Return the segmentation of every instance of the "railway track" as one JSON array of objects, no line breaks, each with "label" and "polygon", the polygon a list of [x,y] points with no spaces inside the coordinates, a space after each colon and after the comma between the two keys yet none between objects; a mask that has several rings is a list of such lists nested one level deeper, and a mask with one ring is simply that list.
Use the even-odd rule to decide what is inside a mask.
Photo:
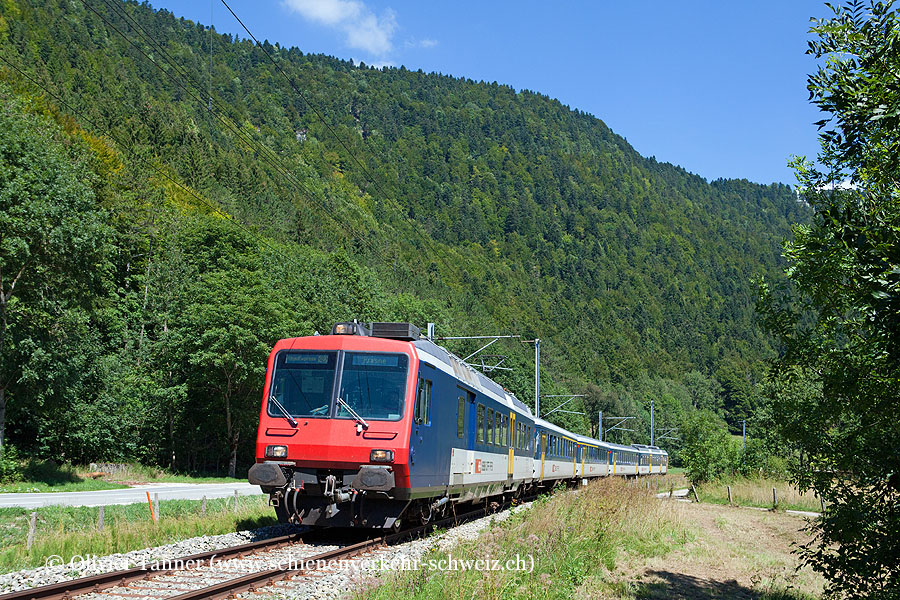
[{"label": "railway track", "polygon": [[[68,600],[77,597],[81,600],[180,600],[221,599],[288,583],[292,585],[303,579],[318,576],[321,566],[374,554],[390,545],[426,534],[436,528],[451,526],[489,515],[491,511],[486,507],[477,510],[424,525],[354,543],[334,546],[321,551],[323,544],[314,540],[329,531],[317,531],[278,537],[228,548],[161,561],[157,564],[106,573],[0,595],[0,600]],[[510,506],[506,504],[495,508],[499,511]]]}]

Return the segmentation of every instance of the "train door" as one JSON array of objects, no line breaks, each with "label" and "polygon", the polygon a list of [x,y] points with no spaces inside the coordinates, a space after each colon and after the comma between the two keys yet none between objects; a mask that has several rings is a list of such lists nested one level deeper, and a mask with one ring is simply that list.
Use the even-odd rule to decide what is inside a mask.
[{"label": "train door", "polygon": [[514,469],[515,447],[517,437],[514,433],[516,429],[516,416],[514,412],[510,412],[509,417],[508,426],[505,430],[506,436],[502,443],[508,445],[508,481],[511,482],[514,475]]},{"label": "train door", "polygon": [[574,442],[570,442],[570,451],[572,455],[573,461],[573,477],[576,477],[578,475],[577,470],[577,444]]},{"label": "train door", "polygon": [[435,368],[420,360],[410,446],[410,476],[418,475],[411,484],[415,487],[438,485],[446,485],[445,480],[450,472],[450,449],[443,440],[452,439],[442,432],[433,432],[444,419],[432,419],[435,411],[441,412],[447,408],[435,399],[435,393],[440,384],[437,380],[439,373]]},{"label": "train door", "polygon": [[467,450],[474,450],[476,439],[476,406],[474,393],[461,387],[457,387],[458,399],[458,407],[461,398],[464,410],[463,425],[464,431],[463,436]]},{"label": "train door", "polygon": [[541,459],[540,474],[540,479],[543,479],[544,475],[544,465],[546,453],[546,433],[541,432],[540,453]]}]

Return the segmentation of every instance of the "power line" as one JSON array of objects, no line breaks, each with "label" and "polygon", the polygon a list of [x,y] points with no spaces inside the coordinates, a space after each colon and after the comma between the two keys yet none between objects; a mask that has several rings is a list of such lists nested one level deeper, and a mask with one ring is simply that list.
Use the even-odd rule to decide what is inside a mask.
[{"label": "power line", "polygon": [[[281,159],[274,151],[241,130],[226,114],[226,108],[219,100],[215,100],[218,111],[212,109],[213,98],[210,94],[205,108],[239,138],[258,152],[260,160],[271,167],[279,174],[305,193],[307,199],[320,206],[326,216],[340,228],[343,224],[329,213],[327,207],[321,202],[314,198],[314,194],[285,167],[280,163]],[[162,45],[154,40],[139,23],[109,0],[104,0],[105,4],[134,27],[138,34],[158,50],[163,57],[173,68],[181,79],[185,80],[195,89],[203,92],[202,86],[185,69],[181,68]],[[203,99],[177,80],[173,74],[168,72],[145,51],[85,0],[82,0],[83,4],[138,51],[173,82],[200,104],[204,104]],[[367,239],[353,234],[352,229],[349,235],[377,254],[377,248]]]},{"label": "power line", "polygon": [[323,124],[332,137],[343,147],[353,161],[361,168],[368,178],[387,201],[388,197],[380,187],[377,181],[372,175],[367,168],[354,154],[343,140],[339,137],[320,112],[306,97],[298,88],[293,81],[284,71],[274,58],[258,40],[249,29],[231,8],[225,0],[221,0],[222,3],[247,33],[261,49],[292,88],[316,115]]},{"label": "power line", "polygon": [[[300,90],[294,82],[281,67],[272,55],[259,41],[225,0],[220,0],[244,30],[268,58],[294,91],[310,108],[322,123],[328,132],[347,153],[350,157],[362,170],[367,178],[382,196],[385,202],[389,201],[390,196],[386,194],[369,170],[356,156],[349,147],[337,134],[318,109]],[[440,249],[434,240],[430,239],[430,234],[420,237],[432,251]],[[414,229],[421,224],[414,221],[407,216],[400,214]],[[441,251],[435,255],[444,262]]]},{"label": "power line", "polygon": [[[229,221],[248,233],[255,233],[202,196],[167,173],[164,169],[138,154],[109,130],[105,127],[97,123],[76,109],[60,95],[52,91],[0,54],[0,60],[5,63],[34,85],[49,95],[62,105],[68,109],[70,113],[99,130],[103,132],[121,147],[133,158],[154,170],[160,175],[192,196],[213,211],[231,217]],[[277,253],[277,249],[272,246],[264,236],[259,236],[261,243]]]}]

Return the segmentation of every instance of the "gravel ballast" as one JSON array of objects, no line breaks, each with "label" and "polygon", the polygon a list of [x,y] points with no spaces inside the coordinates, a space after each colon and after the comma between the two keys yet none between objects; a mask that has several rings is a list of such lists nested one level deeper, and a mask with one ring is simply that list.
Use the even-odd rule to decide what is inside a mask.
[{"label": "gravel ballast", "polygon": [[[460,542],[476,538],[480,532],[494,523],[507,519],[513,512],[525,509],[531,503],[526,503],[452,528],[439,534],[372,551],[357,559],[347,561],[341,565],[318,570],[312,575],[279,582],[255,593],[242,594],[243,598],[257,600],[269,596],[273,598],[317,598],[333,600],[348,594],[351,590],[376,584],[385,564],[392,565],[415,564],[432,548],[448,550]],[[194,554],[204,553],[261,540],[296,533],[303,529],[289,525],[276,525],[257,529],[212,536],[201,536],[162,546],[99,557],[66,557],[46,566],[0,575],[0,593],[13,592],[118,570],[142,566],[151,566]],[[163,592],[161,596],[176,595],[182,587],[189,583],[179,573],[155,578],[164,587],[167,581],[171,586],[170,594]],[[302,551],[303,555],[311,556],[335,547],[315,544]],[[117,598],[113,590],[108,590],[101,597],[110,599]],[[203,579],[218,576],[208,573]]]}]

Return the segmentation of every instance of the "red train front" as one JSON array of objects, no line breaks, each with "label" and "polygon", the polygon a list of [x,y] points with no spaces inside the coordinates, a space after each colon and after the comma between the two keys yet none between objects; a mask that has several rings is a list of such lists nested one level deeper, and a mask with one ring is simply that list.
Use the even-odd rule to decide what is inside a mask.
[{"label": "red train front", "polygon": [[408,463],[410,430],[416,390],[417,356],[412,343],[419,333],[406,324],[372,324],[381,331],[370,331],[355,323],[336,324],[331,335],[286,339],[278,342],[269,356],[256,448],[256,463],[250,470],[248,479],[269,494],[280,520],[313,525],[383,527],[394,527],[409,504],[410,481]]}]

